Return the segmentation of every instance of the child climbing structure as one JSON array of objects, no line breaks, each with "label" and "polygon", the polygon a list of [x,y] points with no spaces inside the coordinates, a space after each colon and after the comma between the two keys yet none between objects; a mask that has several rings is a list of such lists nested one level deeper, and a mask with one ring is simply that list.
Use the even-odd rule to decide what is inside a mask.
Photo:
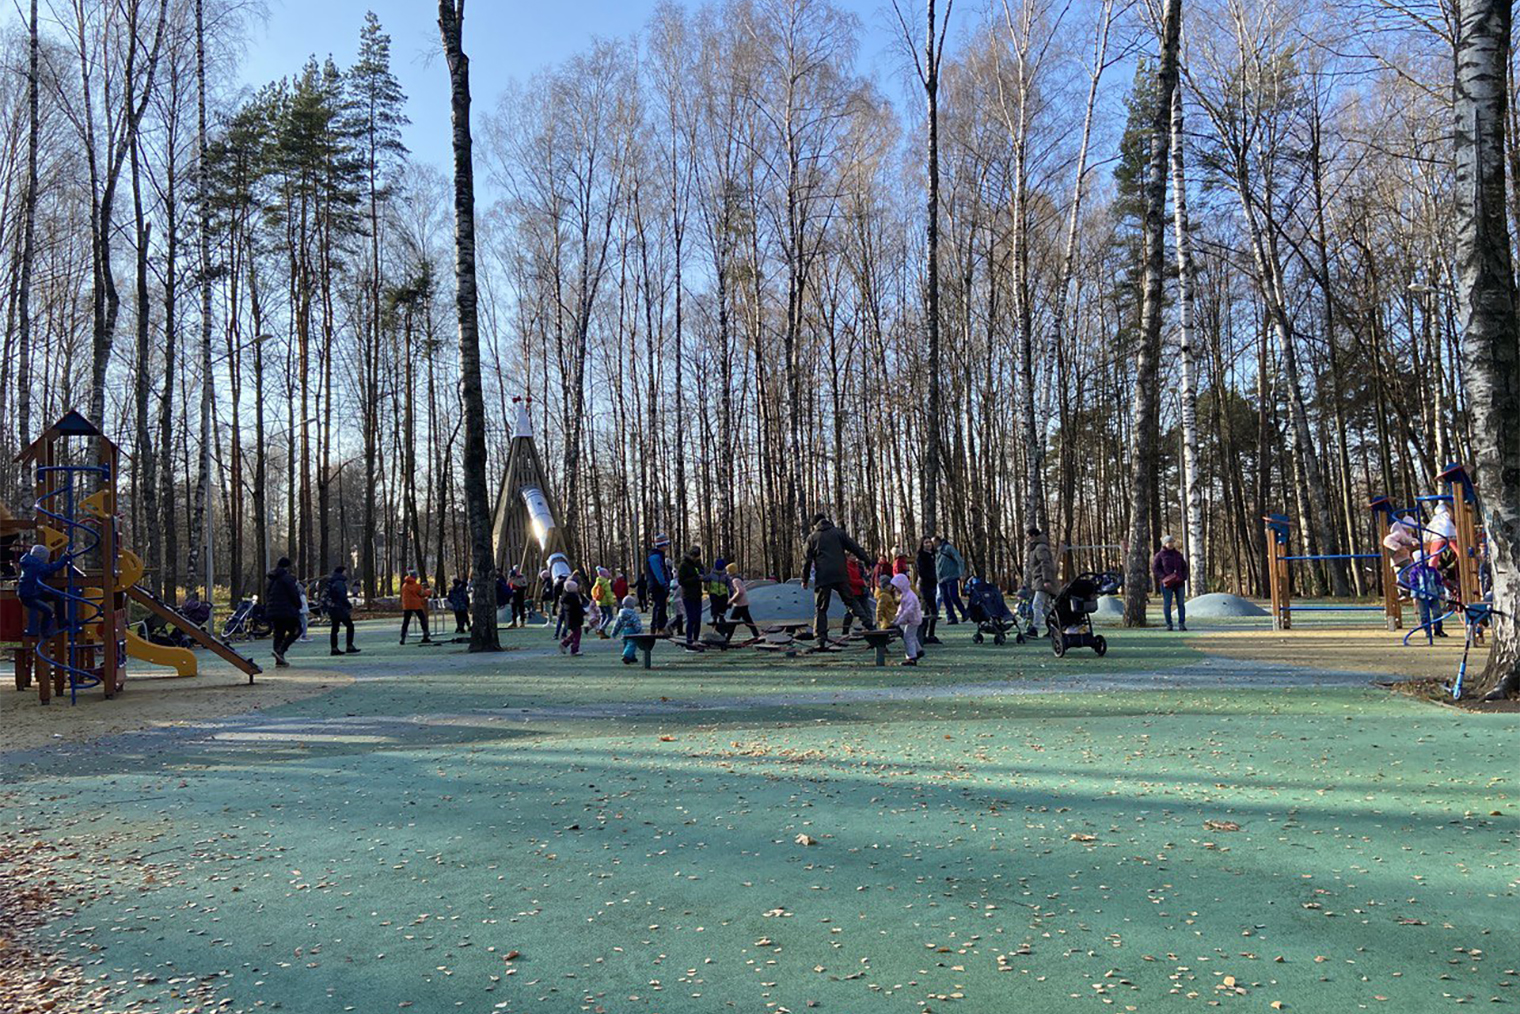
[{"label": "child climbing structure", "polygon": [[35,468],[34,519],[0,518],[0,542],[32,557],[21,570],[31,570],[34,587],[25,578],[14,588],[0,589],[0,640],[20,644],[15,653],[15,684],[22,691],[36,679],[40,704],[67,690],[73,703],[81,690],[99,686],[108,699],[125,690],[127,658],[173,668],[179,676],[195,676],[199,667],[191,650],[153,644],[128,630],[128,600],[135,601],[248,675],[250,684],[259,667],[167,605],[138,583],[144,571],[142,560],[120,545],[116,494],[121,454],[115,444],[79,413],[70,410],[18,456],[17,462]]},{"label": "child climbing structure", "polygon": [[[1398,527],[1406,531],[1416,550],[1397,560],[1391,550],[1385,553],[1384,569],[1398,592],[1407,592],[1413,599],[1434,599],[1436,618],[1410,631],[1404,641],[1433,624],[1438,628],[1443,620],[1461,614],[1473,641],[1482,644],[1487,614],[1477,608],[1485,601],[1484,567],[1487,545],[1479,519],[1477,491],[1466,467],[1459,463],[1450,465],[1437,476],[1437,493],[1416,497],[1416,506],[1400,510],[1385,496],[1376,497],[1369,505],[1378,519],[1385,538]],[[1410,579],[1420,569],[1429,569],[1430,576],[1428,583]],[[1433,516],[1428,522],[1424,514],[1426,505],[1431,503]],[[1427,584],[1434,585],[1434,594],[1423,586]]]},{"label": "child climbing structure", "polygon": [[[1276,513],[1264,516],[1268,550],[1268,574],[1274,630],[1289,630],[1294,611],[1381,613],[1390,631],[1403,628],[1402,595],[1410,589],[1407,575],[1410,564],[1396,560],[1386,543],[1375,553],[1321,554],[1290,555],[1290,522],[1286,514]],[[1398,524],[1410,530],[1414,541],[1425,545],[1416,558],[1425,559],[1432,544],[1449,548],[1453,556],[1452,575],[1446,598],[1455,608],[1443,609],[1446,618],[1484,601],[1482,569],[1484,546],[1483,533],[1478,523],[1477,494],[1466,467],[1453,463],[1437,476],[1438,493],[1417,497],[1417,506],[1398,510],[1387,496],[1376,496],[1368,505],[1384,537]],[[1290,563],[1329,560],[1378,561],[1383,600],[1381,605],[1294,605]],[[1452,530],[1435,532],[1419,520],[1427,502],[1448,514]],[[1477,641],[1482,642],[1481,623],[1471,632]]]}]

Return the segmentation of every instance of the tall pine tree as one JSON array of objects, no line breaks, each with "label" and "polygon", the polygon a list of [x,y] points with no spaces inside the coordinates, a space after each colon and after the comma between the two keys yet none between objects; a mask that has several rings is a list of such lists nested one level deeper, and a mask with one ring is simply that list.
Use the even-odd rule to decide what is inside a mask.
[{"label": "tall pine tree", "polygon": [[402,111],[406,98],[390,68],[390,40],[373,11],[367,13],[361,32],[358,59],[347,75],[349,115],[361,166],[364,211],[368,228],[366,295],[368,312],[360,348],[365,484],[360,557],[366,597],[372,598],[378,594],[376,575],[377,488],[379,484],[380,390],[379,383],[382,323],[382,211],[392,191],[392,176],[408,152],[401,140],[401,130],[409,121]]}]

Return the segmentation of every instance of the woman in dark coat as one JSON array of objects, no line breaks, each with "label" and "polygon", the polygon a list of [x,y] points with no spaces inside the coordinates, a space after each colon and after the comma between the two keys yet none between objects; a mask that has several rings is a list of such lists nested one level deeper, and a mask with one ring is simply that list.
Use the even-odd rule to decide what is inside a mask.
[{"label": "woman in dark coat", "polygon": [[922,644],[938,644],[943,643],[935,636],[938,614],[936,563],[937,543],[933,536],[926,536],[922,541],[916,556],[919,595],[924,616],[919,632],[919,639]]},{"label": "woman in dark coat", "polygon": [[300,635],[301,590],[298,583],[290,571],[291,562],[289,558],[282,557],[278,560],[276,568],[268,573],[264,602],[265,614],[271,624],[273,636],[272,652],[278,667],[285,667],[289,665],[285,657],[286,652]]}]

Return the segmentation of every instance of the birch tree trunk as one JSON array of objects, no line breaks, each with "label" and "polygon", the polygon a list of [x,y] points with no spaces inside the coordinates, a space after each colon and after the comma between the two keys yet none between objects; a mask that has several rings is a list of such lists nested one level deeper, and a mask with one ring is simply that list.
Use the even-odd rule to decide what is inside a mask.
[{"label": "birch tree trunk", "polygon": [[29,17],[28,124],[25,189],[23,202],[22,245],[19,268],[17,303],[17,322],[19,341],[16,369],[17,399],[17,447],[25,448],[31,441],[31,370],[30,366],[31,326],[30,301],[31,277],[35,253],[35,229],[38,177],[39,113],[38,108],[39,76],[38,0],[31,0]]},{"label": "birch tree trunk", "polygon": [[[202,550],[206,555],[204,566],[206,577],[202,595],[204,603],[212,604],[215,563],[212,553],[212,525],[210,478],[214,385],[212,351],[212,288],[210,246],[210,204],[203,192],[198,195],[198,271],[199,279],[202,382],[200,404],[200,430],[201,450],[196,489],[196,512],[201,521]],[[203,10],[203,0],[195,0],[195,36],[197,115],[197,186],[204,191],[208,172],[206,154],[207,142],[205,44]],[[193,585],[197,575],[192,573],[188,578]]]},{"label": "birch tree trunk", "polygon": [[[1100,10],[1080,140],[1074,171],[1074,181],[1059,276],[1054,292],[1050,314],[1049,337],[1044,350],[1045,377],[1039,417],[1041,437],[1029,448],[1031,486],[1043,480],[1047,447],[1043,434],[1048,428],[1056,386],[1055,377],[1057,363],[1065,344],[1065,321],[1068,298],[1075,276],[1081,212],[1086,192],[1086,173],[1098,90],[1107,59],[1108,43],[1113,17],[1113,0],[1103,0]],[[1048,529],[1043,490],[1031,490],[1030,499],[1040,514],[1026,518],[1026,524],[1035,524]],[[1062,454],[1062,468],[1066,469],[1070,460],[1070,454]],[[1070,503],[1063,500],[1063,507],[1070,509]],[[1065,417],[1063,412],[1060,422],[1064,428]]]},{"label": "birch tree trunk", "polygon": [[470,651],[500,650],[497,622],[491,511],[488,492],[485,417],[478,331],[472,145],[470,119],[469,61],[461,46],[465,0],[439,0],[439,27],[450,76],[452,140],[454,158],[455,266],[461,392],[464,411],[464,439],[463,470],[465,502],[471,548],[472,614]]},{"label": "birch tree trunk", "polygon": [[1206,593],[1208,575],[1203,532],[1203,512],[1202,493],[1198,474],[1196,370],[1194,352],[1195,329],[1194,290],[1194,271],[1187,213],[1185,160],[1183,146],[1184,118],[1180,86],[1174,93],[1171,105],[1171,162],[1175,236],[1178,276],[1179,347],[1182,387],[1180,392],[1184,497],[1184,526],[1190,571],[1190,590],[1194,595]]},{"label": "birch tree trunk", "polygon": [[928,416],[925,438],[925,459],[923,471],[924,532],[930,533],[938,531],[938,486],[941,468],[940,425],[941,409],[939,282],[939,190],[940,178],[937,99],[940,67],[944,37],[953,0],[946,0],[944,25],[937,24],[935,0],[927,0],[924,51],[923,82],[926,97],[927,137],[926,310],[928,338]]},{"label": "birch tree trunk", "polygon": [[159,540],[161,521],[158,511],[157,471],[150,434],[151,356],[149,270],[149,245],[151,226],[145,215],[142,194],[142,180],[139,146],[133,145],[130,157],[130,167],[134,217],[136,228],[136,365],[134,380],[134,454],[141,470],[138,492],[143,529],[134,535],[141,540],[146,561],[157,561],[160,555]]},{"label": "birch tree trunk", "polygon": [[1160,56],[1157,68],[1155,105],[1150,119],[1151,148],[1144,188],[1145,199],[1143,233],[1144,244],[1140,344],[1137,357],[1133,409],[1130,529],[1126,565],[1124,625],[1144,627],[1150,582],[1151,511],[1157,479],[1158,377],[1164,273],[1165,209],[1173,98],[1178,78],[1178,51],[1181,11],[1181,0],[1167,0],[1160,28]]},{"label": "birch tree trunk", "polygon": [[1461,318],[1463,372],[1473,424],[1476,481],[1492,559],[1494,606],[1490,656],[1484,672],[1467,691],[1470,696],[1497,699],[1520,692],[1520,472],[1520,344],[1505,198],[1504,124],[1507,103],[1506,70],[1511,31],[1511,10],[1508,0],[1462,0],[1457,6],[1459,20],[1455,82],[1456,232],[1457,287]]}]

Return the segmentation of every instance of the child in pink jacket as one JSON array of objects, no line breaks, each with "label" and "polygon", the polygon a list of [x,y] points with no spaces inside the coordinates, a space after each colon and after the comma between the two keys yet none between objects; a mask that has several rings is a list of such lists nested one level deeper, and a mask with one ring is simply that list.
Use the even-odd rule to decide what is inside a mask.
[{"label": "child in pink jacket", "polygon": [[921,602],[917,594],[912,590],[910,578],[906,574],[900,573],[893,577],[891,583],[898,593],[899,605],[893,624],[901,628],[906,656],[901,664],[907,666],[916,665],[917,660],[924,654],[918,639],[918,629],[923,620],[923,612]]}]

